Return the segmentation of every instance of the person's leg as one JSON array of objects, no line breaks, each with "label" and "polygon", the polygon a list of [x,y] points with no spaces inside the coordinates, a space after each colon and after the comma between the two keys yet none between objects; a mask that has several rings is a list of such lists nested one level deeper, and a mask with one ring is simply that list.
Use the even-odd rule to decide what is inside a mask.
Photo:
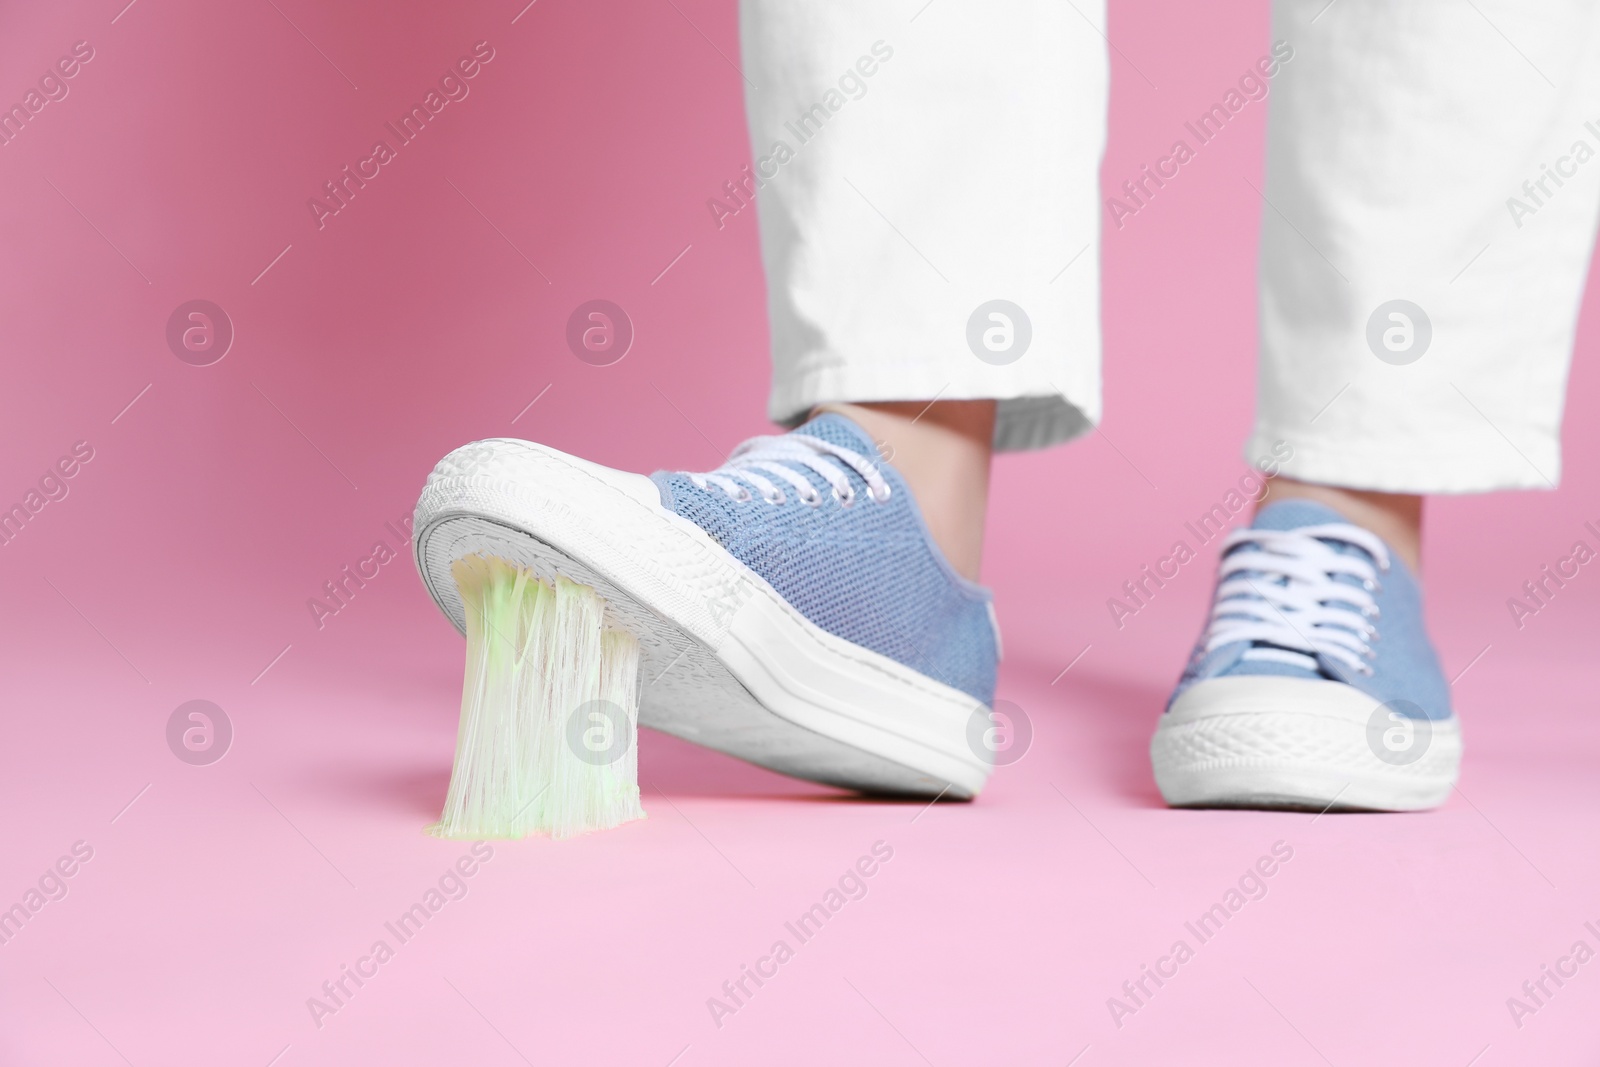
[{"label": "person's leg", "polygon": [[[1098,167],[1103,144],[1107,74],[1104,41],[1069,7],[1042,0],[929,8],[910,13],[867,4],[793,4],[783,0],[743,0],[742,51],[764,258],[775,369],[768,413],[791,426],[818,409],[843,412],[888,446],[887,458],[905,475],[936,541],[958,573],[977,578],[990,450],[1041,447],[1083,433],[1099,416]],[[1089,19],[1103,19],[1102,3],[1077,6]],[[984,306],[1006,300],[1014,309]]]},{"label": "person's leg", "polygon": [[1267,491],[1259,503],[1258,509],[1274,502],[1292,499],[1310,500],[1326,505],[1347,520],[1378,535],[1414,572],[1421,573],[1421,537],[1423,498],[1416,494],[1387,493],[1300,481],[1280,476],[1267,483]]},{"label": "person's leg", "polygon": [[885,5],[744,0],[741,7],[742,56],[754,160],[745,188],[709,202],[709,222],[723,229],[760,220],[775,368],[769,414],[793,432],[747,440],[711,472],[660,471],[646,480],[524,442],[492,440],[465,447],[439,464],[419,507],[419,561],[440,605],[456,612],[450,564],[470,551],[511,558],[594,587],[605,601],[607,623],[636,633],[643,677],[639,722],[796,776],[852,788],[958,799],[977,794],[993,763],[989,720],[1000,646],[990,592],[976,583],[990,449],[1041,447],[1083,432],[1098,415],[1098,165],[1104,137],[1106,43],[1082,17],[1101,18],[1100,3],[1018,0],[986,5],[947,3],[890,13]]},{"label": "person's leg", "polygon": [[873,438],[883,459],[894,464],[909,484],[932,536],[956,571],[969,580],[977,582],[982,550],[997,405],[993,400],[823,404],[818,411],[833,411],[851,418]]},{"label": "person's leg", "polygon": [[1422,808],[1443,802],[1458,773],[1459,735],[1447,683],[1425,631],[1417,579],[1423,494],[1553,486],[1559,472],[1559,425],[1574,329],[1600,201],[1600,8],[1593,0],[1559,0],[1535,10],[1501,0],[1480,3],[1276,0],[1274,34],[1292,47],[1270,106],[1260,279],[1261,348],[1257,423],[1248,454],[1289,455],[1249,530],[1234,534],[1225,548],[1214,610],[1151,748],[1160,786],[1171,803]]},{"label": "person's leg", "polygon": [[1283,440],[1294,448],[1282,474],[1305,482],[1400,494],[1481,492],[1509,488],[1551,488],[1559,476],[1559,430],[1579,300],[1593,247],[1600,183],[1600,6],[1592,0],[1555,0],[1534,10],[1506,0],[1464,6],[1445,0],[1394,5],[1377,0],[1342,0],[1312,22],[1321,5],[1308,0],[1277,0],[1274,33],[1295,47],[1271,98],[1261,242],[1258,411],[1248,455]]}]

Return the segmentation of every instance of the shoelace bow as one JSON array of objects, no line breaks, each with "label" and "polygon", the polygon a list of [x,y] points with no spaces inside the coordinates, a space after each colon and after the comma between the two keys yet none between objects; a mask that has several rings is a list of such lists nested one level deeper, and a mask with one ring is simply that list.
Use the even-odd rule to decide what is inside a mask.
[{"label": "shoelace bow", "polygon": [[[1366,530],[1342,522],[1285,530],[1237,529],[1224,541],[1219,588],[1204,647],[1206,652],[1240,640],[1261,643],[1243,653],[1245,658],[1287,662],[1315,669],[1317,656],[1333,660],[1358,673],[1371,676],[1372,643],[1379,635],[1373,622],[1381,614],[1373,595],[1382,589],[1377,575],[1391,567],[1387,549],[1380,539]],[[1376,563],[1358,555],[1336,551],[1327,541],[1340,542],[1362,548]]]},{"label": "shoelace bow", "polygon": [[799,471],[787,464],[797,464],[817,473],[831,486],[833,496],[843,506],[851,506],[857,493],[838,463],[842,462],[866,481],[869,498],[880,504],[888,500],[893,490],[876,465],[855,451],[806,434],[792,433],[784,435],[755,437],[738,446],[722,466],[711,472],[689,474],[690,481],[702,490],[714,486],[741,503],[752,499],[751,486],[768,504],[784,504],[788,497],[774,479],[789,484],[800,501],[812,507],[822,504],[823,494]]}]

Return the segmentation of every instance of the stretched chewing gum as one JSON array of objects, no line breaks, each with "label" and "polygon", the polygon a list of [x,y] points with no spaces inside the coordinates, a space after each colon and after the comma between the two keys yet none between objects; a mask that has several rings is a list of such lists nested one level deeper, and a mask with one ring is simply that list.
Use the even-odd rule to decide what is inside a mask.
[{"label": "stretched chewing gum", "polygon": [[639,695],[639,646],[632,634],[604,627],[604,600],[592,589],[560,577],[548,584],[531,571],[498,558],[473,555],[454,561],[451,569],[465,609],[467,653],[456,755],[443,814],[429,832],[445,838],[519,838],[539,832],[560,839],[646,817],[638,793],[636,733]]}]

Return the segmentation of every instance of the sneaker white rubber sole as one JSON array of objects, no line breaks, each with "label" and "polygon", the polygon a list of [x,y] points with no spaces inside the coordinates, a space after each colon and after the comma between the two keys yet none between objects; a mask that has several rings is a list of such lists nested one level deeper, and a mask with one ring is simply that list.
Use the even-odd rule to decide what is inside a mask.
[{"label": "sneaker white rubber sole", "polygon": [[1430,809],[1444,802],[1457,780],[1462,748],[1459,720],[1454,716],[1390,736],[1407,743],[1404,751],[1390,751],[1384,741],[1387,719],[1376,730],[1371,723],[1380,703],[1353,687],[1335,681],[1260,676],[1216,678],[1198,682],[1182,694],[1163,718],[1150,744],[1154,774],[1162,795],[1171,806],[1404,811]]},{"label": "sneaker white rubber sole", "polygon": [[548,580],[559,574],[594,589],[606,600],[607,624],[631,631],[640,641],[642,665],[640,723],[794,777],[868,793],[968,799],[979,793],[990,771],[989,756],[968,741],[973,714],[988,711],[971,696],[817,627],[786,602],[769,584],[689,521],[662,507],[656,485],[644,476],[609,469],[540,445],[513,439],[491,439],[458,448],[436,465],[417,504],[413,545],[417,565],[431,596],[459,631],[464,631],[463,606],[449,569],[456,559],[478,552],[529,567]]}]

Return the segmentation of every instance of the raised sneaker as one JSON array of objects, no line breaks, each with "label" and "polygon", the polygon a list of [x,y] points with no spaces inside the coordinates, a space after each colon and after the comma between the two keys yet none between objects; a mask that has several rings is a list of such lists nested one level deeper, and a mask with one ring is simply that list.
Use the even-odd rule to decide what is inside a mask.
[{"label": "raised sneaker", "polygon": [[417,506],[414,543],[417,564],[432,597],[460,630],[466,623],[451,564],[471,556],[499,557],[553,582],[558,576],[591,588],[605,600],[606,625],[636,635],[641,658],[639,723],[793,776],[865,792],[971,798],[984,786],[992,759],[985,745],[999,649],[990,592],[956,574],[931,538],[908,486],[859,426],[839,414],[823,414],[792,432],[747,440],[718,469],[705,473],[659,472],[650,477],[606,468],[538,444],[512,439],[485,440],[456,449],[436,466]]}]

